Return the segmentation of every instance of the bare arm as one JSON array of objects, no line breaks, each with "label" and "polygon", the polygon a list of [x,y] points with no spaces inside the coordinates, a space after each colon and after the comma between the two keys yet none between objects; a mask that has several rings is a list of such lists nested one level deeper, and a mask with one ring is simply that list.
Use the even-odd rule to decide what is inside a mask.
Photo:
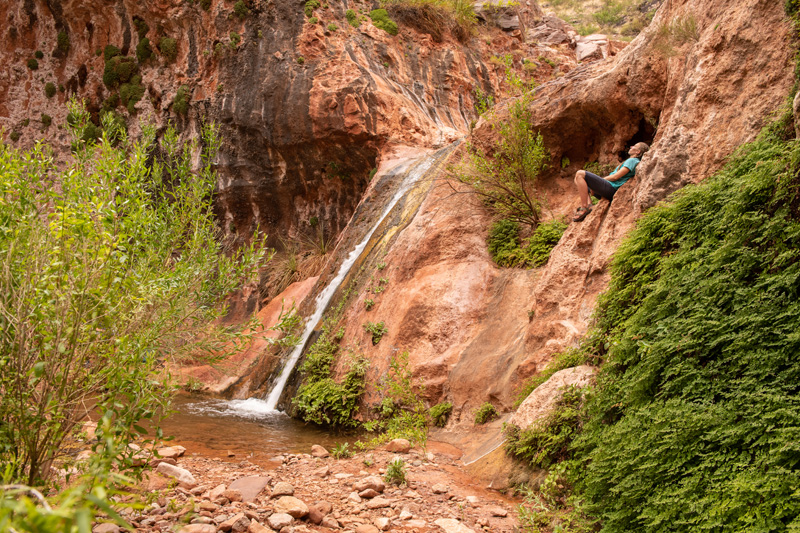
[{"label": "bare arm", "polygon": [[617,181],[627,175],[630,170],[626,167],[623,166],[617,170],[617,171],[610,175],[605,178],[607,180],[613,182]]}]

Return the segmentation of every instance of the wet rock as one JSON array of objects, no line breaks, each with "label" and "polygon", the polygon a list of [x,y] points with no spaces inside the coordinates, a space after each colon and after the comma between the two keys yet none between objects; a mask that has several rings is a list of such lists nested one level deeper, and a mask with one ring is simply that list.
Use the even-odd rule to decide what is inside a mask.
[{"label": "wet rock", "polygon": [[399,453],[406,453],[410,451],[411,447],[411,443],[406,439],[395,439],[386,444],[386,450],[390,452]]},{"label": "wet rock", "polygon": [[455,519],[437,519],[434,523],[443,529],[447,533],[474,533],[474,530],[468,527],[459,521]]},{"label": "wet rock", "polygon": [[272,493],[272,497],[274,498],[282,496],[292,496],[294,493],[294,487],[290,484],[286,482],[277,482],[273,488]]},{"label": "wet rock", "polygon": [[378,493],[384,492],[386,486],[384,481],[380,477],[376,476],[369,476],[358,482],[353,485],[353,489],[357,492],[359,492],[371,489]]},{"label": "wet rock", "polygon": [[243,513],[239,513],[218,525],[223,532],[242,533],[247,531],[250,521]]},{"label": "wet rock", "polygon": [[187,470],[177,466],[166,463],[160,463],[155,470],[160,473],[171,477],[177,480],[180,485],[189,489],[194,488],[198,483],[192,474]]},{"label": "wet rock", "polygon": [[324,458],[331,456],[327,449],[319,445],[313,445],[311,449],[311,454],[313,457]]},{"label": "wet rock", "polygon": [[280,531],[283,528],[291,525],[294,520],[292,516],[286,513],[280,512],[276,512],[269,516],[267,521],[269,525],[272,529]]},{"label": "wet rock", "polygon": [[217,529],[216,526],[208,524],[190,524],[180,529],[178,533],[217,533]]},{"label": "wet rock", "polygon": [[281,496],[273,505],[274,511],[277,513],[285,513],[290,515],[295,518],[301,518],[305,516],[310,512],[306,504],[297,498],[290,496]]},{"label": "wet rock", "polygon": [[261,476],[248,476],[235,480],[229,487],[230,490],[236,490],[240,492],[241,496],[241,501],[246,502],[252,502],[271,481],[271,477]]}]

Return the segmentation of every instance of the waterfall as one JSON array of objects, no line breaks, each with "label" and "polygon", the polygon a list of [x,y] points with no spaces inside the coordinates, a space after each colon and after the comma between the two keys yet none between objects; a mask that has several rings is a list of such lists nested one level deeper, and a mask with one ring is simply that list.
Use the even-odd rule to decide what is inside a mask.
[{"label": "waterfall", "polygon": [[278,402],[288,380],[310,337],[319,324],[326,309],[340,285],[365,249],[373,234],[386,217],[417,181],[426,174],[433,164],[440,159],[443,152],[450,152],[452,146],[426,156],[419,160],[402,163],[391,170],[392,174],[397,175],[405,173],[403,180],[391,200],[387,203],[375,224],[364,237],[347,256],[341,265],[336,275],[332,280],[318,296],[315,303],[315,311],[308,320],[300,342],[293,350],[288,358],[278,379],[267,397],[265,410],[276,411]]}]

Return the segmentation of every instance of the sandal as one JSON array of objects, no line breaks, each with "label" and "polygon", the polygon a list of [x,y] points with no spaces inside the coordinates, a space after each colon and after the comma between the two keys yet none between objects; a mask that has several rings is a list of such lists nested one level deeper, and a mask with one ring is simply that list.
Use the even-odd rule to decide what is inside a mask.
[{"label": "sandal", "polygon": [[588,214],[591,213],[592,209],[591,207],[582,207],[582,206],[577,209],[575,214],[572,219],[575,222],[579,222],[585,219]]}]

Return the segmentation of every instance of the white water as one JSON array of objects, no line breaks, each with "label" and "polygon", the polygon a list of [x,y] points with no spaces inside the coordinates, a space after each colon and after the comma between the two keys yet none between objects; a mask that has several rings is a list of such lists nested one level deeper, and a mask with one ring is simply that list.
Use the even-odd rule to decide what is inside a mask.
[{"label": "white water", "polygon": [[[288,380],[309,338],[319,323],[331,299],[346,276],[367,245],[374,232],[402,197],[406,194],[416,181],[428,171],[435,159],[434,154],[426,157],[412,169],[407,171],[403,181],[393,197],[387,204],[377,221],[363,239],[347,256],[333,280],[329,284],[317,297],[315,310],[313,314],[308,320],[301,340],[291,353],[278,379],[267,398],[262,412],[277,412],[277,404]],[[407,163],[394,168],[392,173],[399,175],[412,165]]]}]

